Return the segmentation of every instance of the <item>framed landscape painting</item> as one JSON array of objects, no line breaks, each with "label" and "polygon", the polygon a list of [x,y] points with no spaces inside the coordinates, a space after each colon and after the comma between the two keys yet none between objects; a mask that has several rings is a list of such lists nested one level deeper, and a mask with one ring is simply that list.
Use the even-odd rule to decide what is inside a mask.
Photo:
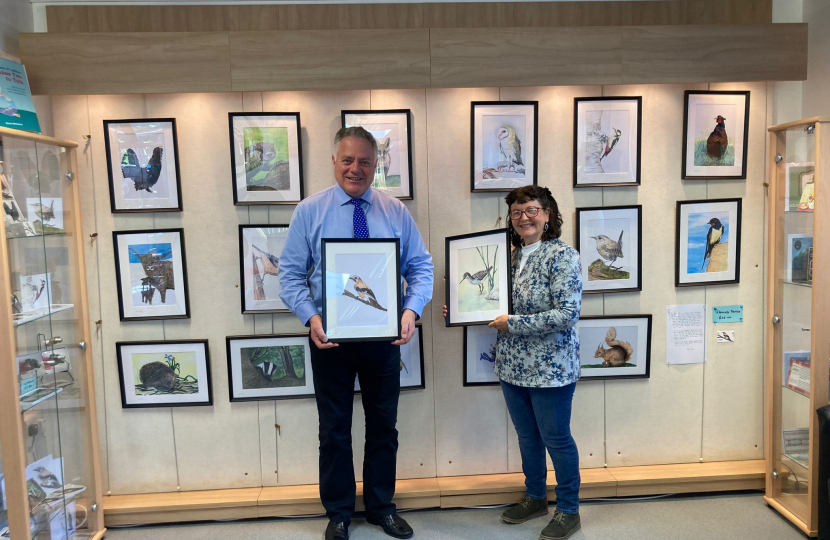
[{"label": "framed landscape painting", "polygon": [[581,380],[650,378],[650,364],[652,315],[615,315],[613,316],[582,316],[575,326],[579,336],[580,348]]},{"label": "framed landscape painting", "polygon": [[[421,389],[425,389],[424,370],[423,337],[422,329],[420,324],[416,324],[415,329],[415,333],[409,343],[400,347],[401,354],[400,367],[400,388],[402,391],[406,390]],[[360,387],[359,378],[355,378],[355,392],[361,392]]]},{"label": "framed landscape painting", "polygon": [[537,184],[538,110],[538,101],[491,101],[491,102],[471,102],[471,192],[504,191],[511,191],[516,188]]},{"label": "framed landscape painting", "polygon": [[496,343],[498,331],[494,328],[482,325],[475,326],[465,326],[463,339],[464,347],[463,378],[463,386],[499,386],[499,379],[495,372]]},{"label": "framed landscape painting", "polygon": [[678,201],[676,215],[675,286],[689,286],[736,283],[740,282],[741,199],[730,199]]},{"label": "framed landscape painting", "polygon": [[640,185],[640,156],[642,105],[642,97],[613,97],[575,98],[574,113],[574,187]]},{"label": "framed landscape painting", "polygon": [[178,155],[176,121],[173,117],[160,119],[104,120],[104,138],[107,161],[111,208],[112,213],[127,212],[182,211],[182,203]]},{"label": "framed landscape painting", "polygon": [[290,334],[242,336],[227,337],[226,341],[230,402],[245,401],[306,398],[314,396],[314,388],[308,334],[304,333]]},{"label": "framed landscape painting", "polygon": [[746,179],[749,111],[750,92],[746,91],[685,91],[682,163],[682,179]]},{"label": "framed landscape painting", "polygon": [[395,110],[341,110],[341,119],[342,127],[361,126],[374,136],[378,145],[378,160],[372,187],[386,192],[400,199],[413,199],[413,185],[411,135],[411,111],[407,109]]},{"label": "framed landscape painting", "polygon": [[234,185],[234,205],[265,204],[295,204],[303,199],[303,176],[300,113],[296,112],[276,113],[229,113],[232,176]]},{"label": "framed landscape painting", "polygon": [[242,313],[277,313],[290,311],[279,296],[280,286],[278,277],[280,257],[288,235],[288,225],[274,225],[267,224],[263,225],[239,225],[240,285]]},{"label": "framed landscape painting", "polygon": [[627,206],[580,208],[576,208],[576,246],[580,254],[582,270],[583,293],[627,292],[642,290],[642,205]]},{"label": "framed landscape painting", "polygon": [[401,337],[401,294],[400,239],[338,239],[322,238],[322,268],[324,277],[322,285],[323,301],[323,328],[331,342],[387,340],[394,341]]}]

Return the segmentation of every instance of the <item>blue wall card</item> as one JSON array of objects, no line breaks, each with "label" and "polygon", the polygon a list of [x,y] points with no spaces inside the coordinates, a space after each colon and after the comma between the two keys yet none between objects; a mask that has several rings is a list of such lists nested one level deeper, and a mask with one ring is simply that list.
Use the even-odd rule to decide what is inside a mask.
[{"label": "blue wall card", "polygon": [[32,99],[25,69],[22,64],[6,59],[0,58],[0,126],[8,128],[36,132],[41,132],[39,123]]},{"label": "blue wall card", "polygon": [[743,305],[733,305],[731,306],[723,306],[713,307],[713,323],[734,323],[743,321]]}]

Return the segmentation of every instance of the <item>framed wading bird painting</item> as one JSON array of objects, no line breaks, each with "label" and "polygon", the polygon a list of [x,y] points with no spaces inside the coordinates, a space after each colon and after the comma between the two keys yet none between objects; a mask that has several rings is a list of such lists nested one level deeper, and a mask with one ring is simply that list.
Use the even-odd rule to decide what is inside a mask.
[{"label": "framed wading bird painting", "polygon": [[341,119],[342,127],[361,126],[375,137],[378,146],[377,163],[372,187],[386,192],[400,199],[413,199],[412,149],[410,140],[411,128],[411,111],[407,109],[395,110],[341,110]]},{"label": "framed wading bird painting", "polygon": [[640,155],[642,107],[642,97],[614,97],[576,98],[574,108],[574,187],[640,185]]},{"label": "framed wading bird painting", "polygon": [[741,205],[742,199],[731,199],[678,201],[676,215],[675,286],[688,286],[739,283],[740,279]]},{"label": "framed wading bird painting", "polygon": [[240,285],[242,313],[277,313],[290,311],[279,296],[280,288],[278,275],[279,269],[279,260],[288,235],[288,225],[239,225]]},{"label": "framed wading bird painting", "polygon": [[511,191],[516,188],[537,184],[538,112],[538,102],[534,101],[521,102],[496,101],[492,102],[471,102],[471,188],[472,192],[503,191]]},{"label": "framed wading bird painting", "polygon": [[226,337],[226,342],[230,401],[246,401],[306,398],[314,396],[314,391],[308,333],[296,334],[263,335]]},{"label": "framed wading bird painting", "polygon": [[321,243],[323,278],[322,282],[323,304],[322,317],[324,330],[331,342],[384,340],[395,341],[401,337],[401,296],[400,239],[334,239],[322,238]]},{"label": "framed wading bird painting", "polygon": [[650,378],[650,364],[652,315],[616,315],[614,316],[581,316],[576,326],[580,344],[581,380]]},{"label": "framed wading bird painting", "polygon": [[295,204],[303,199],[303,177],[300,112],[276,113],[229,113],[229,122],[234,204],[239,205],[266,204]]},{"label": "framed wading bird painting", "polygon": [[682,179],[745,179],[747,168],[747,154],[750,93],[746,91],[685,91],[682,166]]},{"label": "framed wading bird painting", "polygon": [[628,206],[576,208],[576,246],[580,254],[582,271],[583,293],[626,292],[642,290],[642,240],[641,236],[642,220],[642,207],[638,205]]}]

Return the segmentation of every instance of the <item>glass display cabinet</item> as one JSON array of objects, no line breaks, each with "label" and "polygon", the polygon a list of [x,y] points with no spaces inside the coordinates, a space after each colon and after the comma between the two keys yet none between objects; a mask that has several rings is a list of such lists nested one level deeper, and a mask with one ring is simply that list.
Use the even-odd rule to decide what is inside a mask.
[{"label": "glass display cabinet", "polygon": [[93,379],[91,368],[90,334],[78,185],[74,176],[76,143],[0,128],[0,182],[2,186],[3,219],[0,223],[0,329],[0,532],[0,538],[19,540],[99,539],[104,535]]},{"label": "glass display cabinet", "polygon": [[830,316],[830,272],[826,271],[830,252],[830,198],[827,194],[830,184],[830,118],[812,118],[768,128],[770,139],[769,149],[768,224],[766,403],[766,501],[809,536],[817,536],[818,506],[818,490],[828,488],[818,485],[818,421],[816,409],[828,404],[830,389]]}]

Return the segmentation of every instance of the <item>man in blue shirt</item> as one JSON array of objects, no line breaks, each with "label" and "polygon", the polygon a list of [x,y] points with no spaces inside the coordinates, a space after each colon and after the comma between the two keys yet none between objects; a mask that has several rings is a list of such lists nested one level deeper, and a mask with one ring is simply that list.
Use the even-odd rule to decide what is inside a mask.
[{"label": "man in blue shirt", "polygon": [[[321,499],[330,521],[325,534],[325,540],[347,540],[350,521],[355,505],[355,479],[353,466],[351,432],[355,375],[359,378],[366,421],[366,436],[363,475],[367,522],[381,526],[388,535],[398,538],[410,538],[413,534],[411,527],[397,515],[392,499],[395,489],[398,432],[395,427],[400,386],[400,345],[406,345],[414,334],[416,321],[432,297],[433,283],[432,259],[408,210],[399,200],[372,188],[377,158],[377,144],[373,136],[360,126],[340,129],[335,137],[334,174],[337,184],[303,200],[297,207],[290,224],[288,237],[281,255],[279,273],[281,298],[293,313],[310,329],[311,359],[319,421],[320,456],[319,467]],[[322,326],[322,289],[321,238],[350,238],[400,238],[401,273],[407,284],[401,319],[401,339],[390,343],[381,341],[330,343]]]}]

